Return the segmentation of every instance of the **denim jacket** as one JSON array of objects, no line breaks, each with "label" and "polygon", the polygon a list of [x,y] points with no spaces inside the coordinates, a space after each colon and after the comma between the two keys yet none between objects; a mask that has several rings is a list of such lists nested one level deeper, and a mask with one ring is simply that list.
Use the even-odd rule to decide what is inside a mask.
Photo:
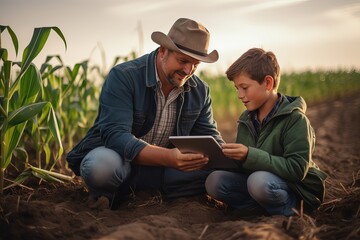
[{"label": "denim jacket", "polygon": [[[156,96],[155,92],[156,86],[155,59],[157,49],[149,54],[143,56],[134,60],[120,64],[111,69],[102,89],[97,117],[93,126],[82,140],[71,150],[67,156],[69,167],[73,170],[75,174],[79,175],[79,168],[82,160],[88,152],[97,147],[102,146],[112,149],[118,153],[125,161],[132,161],[143,148],[148,144],[139,138],[145,135],[152,127],[154,123],[156,111]],[[211,105],[212,103],[208,85],[194,74],[184,85],[184,90],[177,99],[177,120],[173,135],[212,135],[219,143],[223,142],[218,130],[214,119]]]}]

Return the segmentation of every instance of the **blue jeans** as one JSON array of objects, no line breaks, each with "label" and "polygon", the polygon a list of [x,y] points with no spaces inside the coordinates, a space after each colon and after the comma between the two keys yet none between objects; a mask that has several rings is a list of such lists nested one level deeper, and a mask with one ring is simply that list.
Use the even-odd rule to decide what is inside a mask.
[{"label": "blue jeans", "polygon": [[82,161],[80,167],[80,173],[85,182],[90,190],[90,194],[94,197],[105,196],[111,199],[115,192],[120,187],[126,189],[130,192],[130,188],[134,190],[143,190],[156,189],[161,191],[166,198],[181,197],[206,193],[205,186],[205,181],[210,171],[201,170],[189,172],[185,172],[170,168],[147,166],[143,166],[124,161],[119,154],[112,150],[104,147],[98,147],[89,152]]},{"label": "blue jeans", "polygon": [[253,210],[257,208],[265,210],[269,215],[281,215],[290,216],[294,214],[292,208],[298,207],[298,200],[295,194],[284,180],[277,176],[269,172],[263,171],[257,171],[249,175],[240,173],[219,170],[211,173],[208,177],[205,184],[207,192],[210,196],[229,205],[232,208],[245,211],[250,209]]}]

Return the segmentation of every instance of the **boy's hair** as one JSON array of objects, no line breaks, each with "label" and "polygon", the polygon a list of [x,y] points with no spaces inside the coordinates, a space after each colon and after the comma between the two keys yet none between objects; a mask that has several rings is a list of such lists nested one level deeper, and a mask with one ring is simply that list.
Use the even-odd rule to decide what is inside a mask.
[{"label": "boy's hair", "polygon": [[280,80],[280,67],[277,61],[276,57],[274,53],[270,51],[266,52],[266,51],[260,48],[252,48],[243,54],[227,69],[226,74],[228,79],[232,81],[234,80],[234,78],[241,74],[248,74],[252,80],[256,80],[260,85],[264,80],[266,75],[272,76],[274,80],[274,84],[273,88],[277,90]]}]

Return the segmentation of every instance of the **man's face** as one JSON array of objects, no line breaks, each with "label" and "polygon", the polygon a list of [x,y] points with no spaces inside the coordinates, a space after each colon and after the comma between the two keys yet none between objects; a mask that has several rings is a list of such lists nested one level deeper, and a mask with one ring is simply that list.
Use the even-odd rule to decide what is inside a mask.
[{"label": "man's face", "polygon": [[174,87],[180,87],[184,85],[186,81],[190,78],[195,71],[200,62],[200,61],[193,58],[182,53],[171,51],[162,47],[161,47],[159,51],[160,64],[158,72],[160,79],[166,79],[166,83],[162,84],[168,84]]}]

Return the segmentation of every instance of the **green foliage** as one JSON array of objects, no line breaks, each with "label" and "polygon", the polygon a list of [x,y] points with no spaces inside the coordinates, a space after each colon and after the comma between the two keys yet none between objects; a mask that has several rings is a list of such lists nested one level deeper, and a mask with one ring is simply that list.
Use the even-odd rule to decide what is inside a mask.
[{"label": "green foliage", "polygon": [[360,91],[360,71],[354,69],[346,71],[344,70],[332,71],[320,71],[314,72],[308,71],[300,73],[295,73],[283,74],[281,78],[281,82],[279,87],[279,91],[288,95],[296,96],[300,95],[307,101],[308,105],[312,105],[326,100],[333,99],[355,92]]},{"label": "green foliage", "polygon": [[[32,62],[41,51],[46,42],[51,30],[54,30],[63,40],[66,47],[66,42],[64,37],[60,30],[56,27],[47,27],[43,28],[36,28],[30,42],[23,52],[21,63],[15,63],[7,59],[7,50],[1,47],[1,60],[2,66],[0,74],[1,89],[0,90],[1,101],[0,112],[0,139],[1,143],[0,147],[1,151],[0,158],[0,193],[3,193],[4,179],[5,171],[13,159],[14,152],[21,141],[28,122],[32,122],[37,115],[41,114],[46,116],[46,126],[51,133],[53,138],[58,144],[58,157],[62,154],[63,150],[59,133],[57,121],[51,103],[47,101],[38,101],[38,95],[42,88],[41,76],[38,69]],[[18,42],[15,34],[9,26],[0,26],[1,34],[7,29],[13,43],[16,53],[18,52]],[[17,74],[13,74],[13,68],[17,66],[20,68]],[[15,80],[12,79],[12,74],[15,75]]]},{"label": "green foliage", "polygon": [[[66,48],[66,41],[61,31],[56,27],[35,28],[31,41],[24,50],[21,63],[16,63],[8,60],[8,50],[0,47],[1,67],[0,96],[1,163],[0,182],[0,190],[3,191],[4,174],[9,166],[13,166],[15,170],[24,169],[15,180],[15,185],[21,183],[31,176],[35,176],[47,181],[56,181],[69,180],[69,177],[51,171],[56,165],[65,173],[69,171],[62,160],[63,144],[66,150],[73,147],[74,140],[80,140],[91,126],[97,114],[98,103],[100,88],[94,83],[98,81],[103,82],[112,66],[120,62],[135,58],[136,54],[132,52],[127,56],[117,56],[111,66],[97,66],[89,67],[89,60],[78,63],[72,67],[66,66],[60,56],[48,56],[39,69],[31,62],[42,50],[52,29],[62,39]],[[18,49],[18,42],[15,34],[9,26],[0,26],[1,33],[7,30],[12,40],[17,55]]]},{"label": "green foliage", "polygon": [[225,75],[221,75],[215,76],[206,74],[205,72],[201,72],[200,77],[208,83],[210,88],[210,93],[212,98],[213,108],[215,119],[219,119],[219,118],[223,119],[232,118],[237,115],[244,110],[244,108],[237,96],[236,88],[234,87],[233,82],[228,80]]}]

